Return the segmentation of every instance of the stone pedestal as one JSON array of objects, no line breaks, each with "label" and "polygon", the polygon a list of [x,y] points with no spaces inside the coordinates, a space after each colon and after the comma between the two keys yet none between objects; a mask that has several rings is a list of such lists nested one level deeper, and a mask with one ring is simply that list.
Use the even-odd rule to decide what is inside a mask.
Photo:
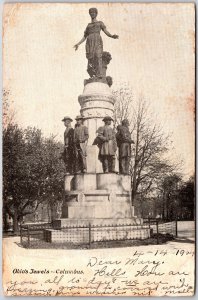
[{"label": "stone pedestal", "polygon": [[[106,83],[100,82],[92,82],[85,85],[84,89],[83,94],[78,97],[79,102],[81,107],[80,111],[84,118],[84,125],[88,126],[89,134],[87,153],[87,172],[92,173],[101,173],[103,172],[101,163],[98,159],[99,150],[97,146],[93,145],[93,143],[97,135],[97,129],[102,126],[104,126],[104,122],[102,121],[105,116],[109,116],[113,118],[114,112],[114,105],[116,100],[111,91],[110,87]],[[118,172],[119,170],[118,156],[116,156],[116,164],[115,171]]]},{"label": "stone pedestal", "polygon": [[65,193],[66,191],[65,201],[62,210],[62,217],[70,219],[93,219],[97,218],[106,219],[128,218],[132,219],[134,216],[133,208],[131,202],[131,179],[129,175],[120,175],[113,173],[104,174],[104,173],[97,174],[87,174],[65,175]]},{"label": "stone pedestal", "polygon": [[[103,171],[102,167],[102,163],[99,161],[98,157],[99,153],[99,149],[97,145],[88,145],[87,148],[87,172],[90,173],[102,173]],[[115,167],[115,172],[119,172],[119,165],[118,156],[116,153],[115,160],[116,160]]]},{"label": "stone pedestal", "polygon": [[90,173],[101,173],[103,172],[102,168],[102,164],[99,160],[98,157],[99,153],[99,149],[97,145],[88,145],[87,148],[87,172]]},{"label": "stone pedestal", "polygon": [[[81,106],[80,111],[84,118],[84,124],[88,127],[89,133],[89,137],[87,151],[87,174],[82,174],[66,175],[64,184],[65,188],[65,198],[62,210],[62,218],[53,222],[53,229],[45,231],[45,237],[46,241],[55,242],[63,242],[68,241],[77,242],[89,240],[89,228],[93,225],[92,232],[93,240],[116,239],[146,238],[150,235],[148,228],[141,227],[142,219],[138,218],[134,216],[134,208],[131,202],[131,177],[127,175],[108,173],[104,174],[102,170],[102,164],[98,159],[99,149],[93,143],[97,135],[97,129],[104,125],[102,119],[106,116],[111,116],[113,119],[115,99],[108,85],[102,82],[90,82],[85,85],[83,94],[79,96],[79,102]],[[116,153],[116,170],[118,173],[118,156]],[[136,225],[140,227],[135,228]]]},{"label": "stone pedestal", "polygon": [[104,125],[102,119],[106,116],[111,116],[113,119],[114,111],[115,98],[113,95],[110,88],[107,84],[100,82],[93,82],[85,85],[84,90],[82,95],[80,95],[78,99],[81,107],[80,113],[84,116],[84,124],[88,127],[89,131],[89,136],[88,145],[92,145],[94,140],[96,136],[96,132],[98,128]]}]

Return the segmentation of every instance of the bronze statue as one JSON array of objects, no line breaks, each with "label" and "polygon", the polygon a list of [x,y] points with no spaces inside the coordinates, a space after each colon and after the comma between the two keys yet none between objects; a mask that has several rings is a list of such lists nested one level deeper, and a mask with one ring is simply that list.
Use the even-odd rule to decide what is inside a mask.
[{"label": "bronze statue", "polygon": [[86,161],[87,151],[87,143],[89,136],[87,127],[83,125],[83,117],[81,116],[77,116],[76,118],[77,124],[75,125],[74,134],[74,142],[75,162],[75,172],[78,173],[86,173],[87,171],[87,165]]},{"label": "bronze statue", "polygon": [[73,121],[70,117],[66,116],[67,117],[64,117],[62,121],[63,121],[66,128],[65,132],[64,133],[64,152],[62,153],[62,157],[64,161],[66,170],[66,174],[71,174],[73,173],[73,169],[74,151],[74,130],[71,126],[71,122]]},{"label": "bronze statue", "polygon": [[125,119],[122,121],[122,125],[118,125],[117,129],[118,131],[116,135],[117,143],[119,150],[119,172],[122,174],[129,174],[129,169],[131,154],[131,144],[134,143],[132,139],[131,138],[131,134],[129,130],[129,123],[127,119]]},{"label": "bronze statue", "polygon": [[118,35],[112,35],[107,31],[106,27],[103,22],[99,21],[96,19],[98,12],[96,8],[89,8],[89,13],[91,17],[91,23],[88,24],[84,33],[84,37],[74,46],[75,50],[77,50],[79,45],[85,41],[86,39],[86,56],[88,60],[88,65],[87,69],[88,73],[91,77],[103,78],[103,62],[102,58],[103,52],[103,43],[100,34],[101,29],[107,36],[116,39],[118,39]]},{"label": "bronze statue", "polygon": [[96,139],[97,142],[96,142],[100,150],[99,151],[99,159],[101,160],[103,168],[103,172],[106,173],[111,172],[115,172],[115,156],[117,148],[116,139],[116,137],[114,131],[110,126],[113,119],[108,116],[103,119],[103,120],[105,124],[103,127],[99,127],[97,131],[98,135]]}]

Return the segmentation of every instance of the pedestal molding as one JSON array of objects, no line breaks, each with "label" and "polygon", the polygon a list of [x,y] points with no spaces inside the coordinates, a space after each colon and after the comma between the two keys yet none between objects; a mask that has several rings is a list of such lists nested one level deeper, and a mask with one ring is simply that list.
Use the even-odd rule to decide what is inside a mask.
[{"label": "pedestal molding", "polygon": [[79,104],[82,105],[83,105],[83,102],[89,102],[98,101],[109,102],[113,105],[114,105],[116,100],[113,96],[101,94],[93,94],[91,95],[80,95],[78,98]]}]

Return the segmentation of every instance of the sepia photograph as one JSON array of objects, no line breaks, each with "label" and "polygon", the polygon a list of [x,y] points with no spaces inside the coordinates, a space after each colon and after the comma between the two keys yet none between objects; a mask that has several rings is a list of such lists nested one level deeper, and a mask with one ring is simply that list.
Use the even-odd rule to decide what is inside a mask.
[{"label": "sepia photograph", "polygon": [[195,5],[191,3],[5,3],[3,9],[3,128],[2,132],[3,166],[2,242],[3,248],[3,289],[6,296],[193,296],[195,292],[195,73]]}]

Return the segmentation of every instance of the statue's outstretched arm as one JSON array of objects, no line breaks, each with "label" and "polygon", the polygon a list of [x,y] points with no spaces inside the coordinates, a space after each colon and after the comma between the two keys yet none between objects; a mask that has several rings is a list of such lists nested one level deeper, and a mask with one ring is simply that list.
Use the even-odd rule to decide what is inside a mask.
[{"label": "statue's outstretched arm", "polygon": [[112,35],[108,32],[106,28],[104,28],[103,31],[107,36],[111,38],[118,39],[119,37],[120,36],[113,34],[115,35]]},{"label": "statue's outstretched arm", "polygon": [[75,50],[77,50],[79,45],[83,43],[86,39],[86,37],[83,37],[78,43],[74,45]]}]

